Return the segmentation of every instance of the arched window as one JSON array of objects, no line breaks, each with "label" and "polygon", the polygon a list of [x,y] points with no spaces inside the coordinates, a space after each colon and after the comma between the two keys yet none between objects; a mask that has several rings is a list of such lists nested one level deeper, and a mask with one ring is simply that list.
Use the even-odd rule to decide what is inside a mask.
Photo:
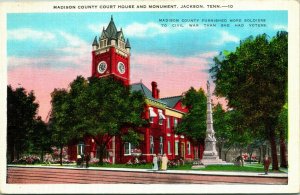
[{"label": "arched window", "polygon": [[154,154],[154,143],[153,136],[150,136],[150,153],[153,154]]},{"label": "arched window", "polygon": [[159,146],[160,154],[163,154],[163,138],[164,137],[160,136],[160,145]]}]

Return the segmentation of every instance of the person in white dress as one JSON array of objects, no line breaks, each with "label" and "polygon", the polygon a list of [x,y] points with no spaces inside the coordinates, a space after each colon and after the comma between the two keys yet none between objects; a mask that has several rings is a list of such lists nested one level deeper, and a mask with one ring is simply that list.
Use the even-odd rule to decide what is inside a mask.
[{"label": "person in white dress", "polygon": [[153,170],[157,171],[158,169],[158,160],[156,154],[154,154],[153,157]]},{"label": "person in white dress", "polygon": [[162,158],[162,163],[161,170],[166,171],[167,169],[168,159],[165,153]]}]

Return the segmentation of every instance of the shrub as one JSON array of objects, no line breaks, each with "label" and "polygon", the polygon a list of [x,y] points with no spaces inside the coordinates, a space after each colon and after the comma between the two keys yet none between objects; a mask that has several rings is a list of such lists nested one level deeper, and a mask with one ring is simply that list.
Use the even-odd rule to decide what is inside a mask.
[{"label": "shrub", "polygon": [[30,155],[26,156],[23,156],[19,159],[17,160],[15,160],[11,163],[16,164],[31,164],[40,163],[40,158],[38,156],[34,155]]},{"label": "shrub", "polygon": [[172,161],[168,161],[168,165],[167,165],[169,168],[176,167],[179,165],[178,162],[174,161],[176,160],[170,160]]}]

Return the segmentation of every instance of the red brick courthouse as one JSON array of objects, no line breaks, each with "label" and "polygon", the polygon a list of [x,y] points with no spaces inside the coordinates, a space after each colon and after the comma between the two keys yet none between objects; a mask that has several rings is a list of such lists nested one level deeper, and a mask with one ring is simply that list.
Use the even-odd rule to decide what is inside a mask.
[{"label": "red brick courthouse", "polygon": [[[126,41],[122,30],[118,31],[114,23],[113,17],[105,30],[104,27],[99,40],[95,37],[93,44],[91,73],[93,77],[97,77],[100,79],[107,76],[112,75],[123,81],[124,85],[131,85],[131,91],[140,91],[145,95],[147,108],[145,110],[144,117],[149,120],[150,126],[146,128],[141,129],[140,133],[143,140],[137,148],[130,143],[122,143],[119,137],[114,137],[108,145],[106,157],[113,163],[127,163],[138,150],[140,157],[148,162],[152,161],[153,154],[167,154],[169,160],[181,158],[187,160],[197,159],[202,156],[203,150],[203,146],[195,145],[183,135],[175,134],[174,129],[180,121],[184,114],[189,111],[181,103],[182,96],[176,96],[172,97],[160,98],[159,94],[160,92],[155,81],[151,83],[152,88],[148,89],[143,83],[130,84],[130,51],[131,47],[128,38]],[[78,154],[89,153],[92,158],[98,158],[97,146],[93,138],[85,138],[84,143],[80,143],[68,147],[68,154],[71,160],[76,160]]]}]

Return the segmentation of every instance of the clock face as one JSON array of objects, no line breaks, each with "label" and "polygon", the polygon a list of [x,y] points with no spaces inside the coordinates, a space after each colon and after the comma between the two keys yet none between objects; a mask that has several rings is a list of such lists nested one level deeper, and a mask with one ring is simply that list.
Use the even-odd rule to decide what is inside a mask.
[{"label": "clock face", "polygon": [[118,66],[117,67],[120,74],[124,74],[125,72],[125,66],[122,62],[118,62]]},{"label": "clock face", "polygon": [[98,68],[98,72],[102,74],[103,73],[106,71],[107,67],[107,63],[105,61],[101,61],[100,63],[99,61]]}]

